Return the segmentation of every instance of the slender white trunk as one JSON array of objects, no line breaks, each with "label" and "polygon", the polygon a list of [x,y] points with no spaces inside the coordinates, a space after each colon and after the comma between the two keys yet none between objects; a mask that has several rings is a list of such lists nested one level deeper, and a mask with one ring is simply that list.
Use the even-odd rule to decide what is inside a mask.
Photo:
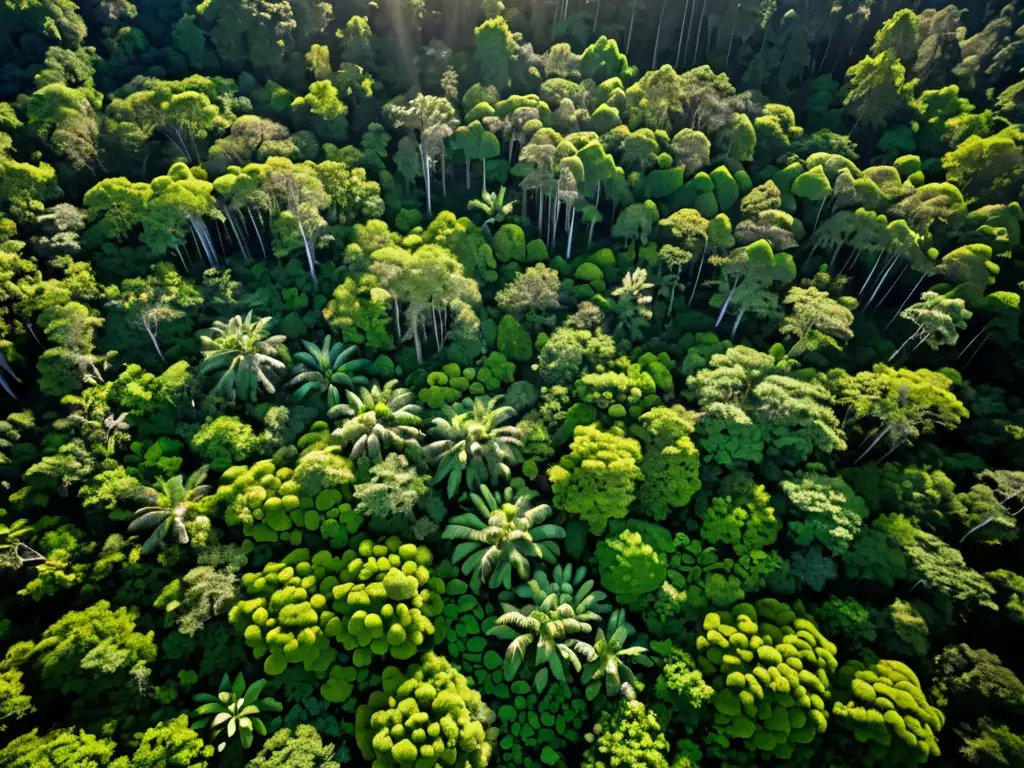
[{"label": "slender white trunk", "polygon": [[886,252],[882,250],[877,257],[863,285],[858,293],[858,297],[863,295],[872,283],[872,279],[878,266]]},{"label": "slender white trunk", "polygon": [[905,299],[903,301],[883,330],[887,330],[899,315],[915,293],[922,282],[926,279],[927,275],[922,275]]},{"label": "slender white trunk", "polygon": [[312,280],[315,284],[318,282],[316,273],[315,262],[315,255],[300,218],[297,215],[296,219],[299,225],[300,231],[303,240],[308,266]]},{"label": "slender white trunk", "polygon": [[572,256],[572,251],[573,237],[575,225],[576,213],[574,208],[569,215],[570,222],[568,239],[567,252],[566,256],[567,260],[571,260]]},{"label": "slender white trunk", "polygon": [[689,7],[692,0],[685,0],[680,28],[679,36],[677,46],[677,52],[674,66],[677,71],[679,69],[681,57],[684,34],[686,27],[687,16],[689,11]]},{"label": "slender white trunk", "polygon": [[691,305],[700,281],[699,280],[707,249],[707,241],[705,241],[705,245],[701,255],[694,284],[687,304],[689,306]]},{"label": "slender white trunk", "polygon": [[865,306],[865,310],[872,305],[877,294],[882,285],[884,285],[891,269],[895,266],[899,259],[895,258],[888,267],[879,279],[868,301]]},{"label": "slender white trunk", "polygon": [[259,242],[264,258],[267,258],[267,252],[265,244],[262,237],[260,223],[257,222],[253,213],[251,204],[247,209],[250,220],[251,220]]},{"label": "slender white trunk", "polygon": [[745,309],[741,309],[737,315],[733,324],[730,336],[730,340],[734,340],[739,326],[742,320],[742,318],[745,312]]},{"label": "slender white trunk", "polygon": [[659,18],[652,60],[652,69],[657,69],[657,61],[663,22],[668,0],[664,0],[662,9]]},{"label": "slender white trunk", "polygon": [[154,331],[150,326],[149,322],[145,319],[142,320],[143,327],[150,339],[158,355],[162,362],[166,363],[166,360],[162,352]]},{"label": "slender white trunk", "polygon": [[854,463],[858,463],[863,460],[879,441],[888,434],[891,429],[892,428],[887,426],[883,429],[879,430],[869,444],[854,461]]},{"label": "slender white trunk", "polygon": [[425,181],[428,214],[432,219],[431,181],[429,163],[429,154],[424,144],[421,141],[420,150],[423,176]]},{"label": "slender white trunk", "polygon": [[698,26],[696,38],[694,45],[693,66],[695,66],[697,61],[701,31],[703,27],[703,22],[705,17],[707,5],[707,0],[704,1]]},{"label": "slender white trunk", "polygon": [[624,52],[627,57],[629,54],[633,32],[637,4],[637,0],[633,0],[633,2],[629,28],[627,38],[627,44]]},{"label": "slender white trunk", "polygon": [[[929,337],[926,335],[921,336],[920,331],[916,331],[908,337],[891,355],[887,362],[892,362],[907,345],[910,341],[920,337],[922,342]],[[917,345],[919,346],[921,342]]]},{"label": "slender white trunk", "polygon": [[724,302],[716,319],[715,328],[719,327],[724,317],[733,296],[741,280],[738,279],[735,285],[733,285],[725,301]]},{"label": "slender white trunk", "polygon": [[594,18],[592,30],[592,34],[596,34],[600,12],[601,0],[598,0]]},{"label": "slender white trunk", "polygon": [[447,198],[446,159],[445,153],[442,149],[441,156],[441,167],[442,171],[441,175],[442,187],[442,194],[443,198]]},{"label": "slender white trunk", "polygon": [[889,287],[877,302],[874,309],[871,311],[873,312],[883,305],[888,296],[896,286],[910,265],[908,260],[894,280],[890,281]]},{"label": "slender white trunk", "polygon": [[982,328],[964,347],[958,355],[957,358],[958,359],[964,355],[970,348],[987,330],[987,326],[983,326]]}]

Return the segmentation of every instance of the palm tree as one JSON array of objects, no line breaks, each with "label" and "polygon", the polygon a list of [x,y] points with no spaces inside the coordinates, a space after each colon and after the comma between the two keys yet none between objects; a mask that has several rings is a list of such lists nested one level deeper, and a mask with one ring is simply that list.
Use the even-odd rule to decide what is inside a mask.
[{"label": "palm tree", "polygon": [[510,642],[505,654],[504,675],[507,682],[514,679],[522,664],[530,647],[536,645],[534,664],[536,671],[533,684],[539,692],[545,689],[551,676],[560,682],[566,683],[565,659],[578,673],[582,669],[581,656],[588,662],[596,658],[596,651],[591,644],[572,635],[586,635],[593,631],[592,622],[598,621],[610,607],[602,601],[607,597],[604,592],[594,591],[594,580],[586,580],[586,567],[555,566],[552,580],[540,570],[531,581],[517,588],[515,595],[533,601],[521,608],[502,602],[503,613],[487,634]]},{"label": "palm tree", "polygon": [[647,281],[647,269],[639,268],[624,277],[621,286],[612,291],[612,296],[616,298],[614,309],[620,319],[616,331],[624,330],[629,339],[638,340],[643,338],[644,330],[654,315],[649,306],[654,300],[650,292],[655,286]]},{"label": "palm tree", "polygon": [[456,495],[464,475],[470,491],[488,480],[493,483],[511,476],[511,464],[521,462],[521,432],[516,426],[502,426],[517,415],[515,410],[509,406],[497,407],[500,397],[488,398],[475,398],[470,409],[447,406],[442,410],[444,415],[433,420],[431,435],[438,439],[426,447],[428,460],[437,464],[434,480],[435,485],[447,477],[447,490],[450,498]]},{"label": "palm tree", "polygon": [[479,210],[488,217],[482,227],[489,240],[491,223],[502,224],[512,212],[516,203],[515,199],[505,203],[506,187],[502,185],[497,193],[492,193],[486,190],[482,192],[480,199],[475,199],[468,202],[468,208]]},{"label": "palm tree", "polygon": [[565,538],[564,528],[553,524],[541,525],[553,512],[547,504],[532,506],[533,492],[517,493],[511,486],[496,495],[486,486],[481,486],[479,494],[472,493],[469,497],[476,510],[454,517],[441,535],[444,539],[462,541],[456,547],[451,561],[457,563],[465,558],[461,568],[464,575],[472,574],[471,585],[475,592],[485,580],[490,588],[511,588],[513,568],[521,580],[531,576],[531,559],[538,559],[551,564],[556,562],[560,549],[554,539]]},{"label": "palm tree", "polygon": [[217,745],[217,751],[222,752],[230,741],[237,733],[243,748],[251,747],[253,740],[253,731],[266,737],[267,727],[259,716],[263,712],[282,712],[283,706],[271,697],[259,698],[267,680],[260,679],[247,687],[243,676],[240,672],[232,684],[226,672],[221,680],[219,694],[198,694],[194,698],[199,705],[193,713],[201,718],[192,724],[192,729],[199,730],[212,721],[212,736]]},{"label": "palm tree", "polygon": [[331,442],[345,447],[351,445],[350,456],[354,461],[365,454],[374,463],[381,461],[385,451],[391,449],[414,454],[418,451],[423,432],[419,429],[421,408],[413,403],[414,396],[412,392],[399,386],[397,379],[386,383],[383,388],[376,384],[369,388],[361,387],[357,393],[350,390],[346,392],[347,404],[333,406],[327,413],[329,419],[348,419],[331,433]]},{"label": "palm tree", "polygon": [[647,649],[641,646],[626,647],[626,643],[635,630],[626,620],[625,611],[621,608],[614,611],[609,618],[607,629],[598,628],[594,646],[595,658],[587,664],[583,671],[582,681],[586,686],[586,698],[592,701],[600,691],[602,677],[607,697],[613,697],[626,689],[632,690],[636,677],[624,660],[631,658],[643,666],[652,666],[652,660],[646,656]]},{"label": "palm tree", "polygon": [[299,401],[310,393],[327,394],[327,408],[332,408],[341,404],[341,389],[347,390],[354,389],[356,385],[367,385],[369,381],[367,377],[358,373],[371,363],[368,359],[356,357],[360,351],[355,345],[346,347],[341,341],[333,343],[331,336],[327,334],[319,347],[312,342],[302,341],[304,350],[295,354],[294,359],[296,363],[292,370],[293,375],[286,385],[296,389],[294,396]]},{"label": "palm tree", "polygon": [[143,546],[141,554],[147,554],[164,543],[169,533],[173,533],[179,545],[189,543],[188,524],[196,520],[206,520],[205,516],[193,515],[193,504],[213,492],[213,486],[203,484],[210,467],[204,465],[194,472],[185,480],[180,474],[167,481],[161,481],[159,490],[151,488],[146,489],[146,493],[153,499],[154,504],[136,510],[134,518],[128,527],[128,532],[132,533],[153,529]]},{"label": "palm tree", "polygon": [[285,343],[285,335],[269,335],[269,327],[274,319],[267,317],[253,321],[251,310],[244,318],[238,314],[226,322],[216,321],[207,333],[201,336],[204,358],[199,370],[203,374],[224,370],[214,390],[230,397],[256,402],[260,387],[270,394],[274,394],[277,390],[266,369],[283,370],[287,367],[279,358],[279,347]]}]

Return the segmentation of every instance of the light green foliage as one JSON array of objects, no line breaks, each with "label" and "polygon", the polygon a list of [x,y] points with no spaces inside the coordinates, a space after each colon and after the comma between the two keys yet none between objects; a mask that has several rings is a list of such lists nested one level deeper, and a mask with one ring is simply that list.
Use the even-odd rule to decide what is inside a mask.
[{"label": "light green foliage", "polygon": [[597,544],[596,554],[602,586],[614,595],[622,604],[631,605],[633,599],[658,589],[666,579],[668,572],[668,551],[673,548],[671,533],[665,528],[648,522],[638,521],[623,522],[615,521],[612,526],[615,535],[608,535]]},{"label": "light green foliage", "polygon": [[145,634],[136,631],[136,614],[124,606],[112,611],[108,601],[100,601],[83,610],[67,612],[43,632],[38,643],[25,642],[11,647],[4,662],[5,667],[29,665],[37,671],[45,689],[57,692],[64,696],[83,697],[87,695],[91,705],[112,700],[122,709],[130,708],[137,690],[135,676],[146,677],[149,673],[148,665],[156,659],[157,651],[152,630]]},{"label": "light green foliage", "polygon": [[258,754],[247,763],[245,768],[341,768],[341,764],[334,760],[336,754],[334,745],[324,743],[316,728],[307,724],[300,724],[293,731],[288,728],[282,728],[271,735],[264,743]]},{"label": "light green foliage", "polygon": [[261,679],[247,686],[240,672],[232,683],[226,672],[220,684],[219,694],[197,694],[194,700],[199,704],[194,713],[201,718],[195,722],[195,728],[201,729],[210,724],[212,738],[217,744],[217,751],[222,752],[236,733],[244,749],[252,745],[254,732],[264,736],[268,729],[259,715],[266,712],[282,712],[282,704],[271,697],[259,697],[267,681]]},{"label": "light green foliage", "polygon": [[130,768],[205,768],[207,764],[206,760],[214,755],[214,746],[204,744],[203,740],[190,725],[186,715],[180,715],[172,719],[163,721],[141,733],[140,742],[131,759]]},{"label": "light green foliage", "polygon": [[686,382],[697,392],[698,402],[705,413],[698,426],[698,445],[709,460],[730,468],[743,461],[760,462],[766,453],[781,464],[801,463],[816,453],[828,454],[846,448],[845,435],[831,406],[832,396],[820,383],[791,375],[789,366],[764,353],[745,347],[733,347],[711,357],[709,367],[691,376]]},{"label": "light green foliage", "polygon": [[416,468],[411,466],[404,455],[391,453],[381,462],[374,465],[370,468],[371,481],[355,485],[354,495],[359,501],[355,511],[359,514],[370,519],[371,527],[375,524],[393,520],[398,525],[408,525],[413,519],[413,511],[416,505],[428,490],[429,476],[419,474]]},{"label": "light green foliage", "polygon": [[797,601],[793,608],[770,597],[751,604],[742,602],[731,610],[706,614],[703,624],[704,633],[697,638],[698,666],[714,689],[715,729],[721,736],[741,742],[748,750],[790,760],[826,730],[832,686],[831,677],[837,670],[836,646],[822,635]]},{"label": "light green foliage", "polygon": [[223,474],[216,496],[227,503],[224,520],[230,525],[241,524],[243,533],[256,542],[286,541],[297,547],[302,541],[304,532],[316,532],[336,546],[346,544],[350,534],[359,529],[361,518],[344,499],[342,489],[354,482],[350,463],[338,454],[318,449],[306,454],[298,464],[302,472],[287,466],[277,467],[273,461],[265,460],[256,463],[249,468],[234,467]]},{"label": "light green foliage", "polygon": [[356,741],[364,758],[377,764],[402,766],[443,764],[468,768],[484,768],[490,761],[492,749],[483,720],[486,710],[479,693],[472,688],[464,675],[446,659],[433,653],[426,653],[419,664],[412,665],[405,673],[394,667],[385,668],[383,675],[383,689],[371,693],[368,703],[359,707],[356,714]]},{"label": "light green foliage", "polygon": [[729,545],[739,557],[774,545],[782,524],[775,516],[770,497],[764,486],[757,483],[749,473],[733,472],[726,476],[721,484],[709,499],[698,502],[697,509],[701,519],[700,537],[708,543]]},{"label": "light green foliage", "polygon": [[619,357],[602,366],[603,370],[582,375],[576,383],[575,392],[577,398],[581,401],[595,406],[617,420],[638,418],[650,406],[661,402],[656,394],[656,384],[653,378],[639,362],[635,363],[624,357]]},{"label": "light green foliage", "polygon": [[367,667],[375,656],[388,656],[398,660],[410,659],[435,633],[434,619],[440,615],[443,607],[444,581],[431,575],[432,554],[424,545],[404,544],[395,536],[376,543],[371,540],[361,541],[357,548],[345,551],[339,561],[338,583],[332,589],[334,615],[325,628],[326,636],[338,639],[346,650],[353,653],[353,664]]},{"label": "light green foliage", "polygon": [[471,587],[477,592],[483,583],[492,589],[500,587],[511,589],[513,571],[522,581],[531,578],[532,559],[554,565],[560,552],[556,539],[565,538],[565,530],[559,525],[542,523],[552,514],[548,504],[533,505],[534,492],[518,492],[514,487],[506,487],[503,492],[495,494],[485,485],[480,487],[479,493],[469,493],[469,500],[476,510],[452,517],[442,534],[442,539],[459,541],[452,554],[453,564],[462,561],[462,574],[471,576]]},{"label": "light green foliage", "polygon": [[648,649],[642,645],[628,646],[629,639],[635,632],[635,628],[627,622],[625,610],[618,608],[609,616],[607,627],[597,628],[594,644],[594,658],[585,665],[582,674],[582,682],[586,684],[586,697],[591,700],[597,697],[603,687],[605,695],[610,698],[623,693],[627,698],[643,685],[628,665],[652,666],[653,662],[646,654]]},{"label": "light green foliage", "polygon": [[389,306],[391,302],[389,293],[379,285],[376,276],[363,274],[358,280],[348,278],[334,289],[331,299],[323,309],[323,315],[331,328],[340,332],[346,342],[383,350],[394,349],[394,342],[391,334]]},{"label": "light green foliage", "polygon": [[[249,597],[238,602],[229,612],[228,619],[241,632],[257,659],[263,659],[264,673],[271,676],[283,674],[289,664],[302,664],[306,670],[325,677],[337,654],[331,647],[331,637],[337,637],[337,630],[328,622],[335,617],[328,609],[332,588],[338,583],[342,570],[341,560],[326,550],[311,555],[309,549],[297,549],[279,562],[268,563],[260,573],[247,573],[242,576],[242,589]],[[321,615],[326,625],[321,627]]]},{"label": "light green foliage", "polygon": [[945,722],[944,714],[928,702],[916,674],[903,662],[892,660],[879,660],[870,664],[854,661],[846,662],[835,676],[836,699],[832,711],[836,723],[851,731],[856,739],[860,757],[864,765],[919,765],[940,754],[936,736]]},{"label": "light green foliage", "polygon": [[658,640],[651,643],[652,650],[658,654],[661,669],[655,685],[654,693],[659,702],[668,707],[673,721],[677,718],[688,727],[695,725],[699,716],[715,695],[715,689],[706,683],[702,674],[692,656],[669,640]]},{"label": "light green foliage", "polygon": [[701,483],[699,476],[700,456],[689,435],[693,432],[695,417],[680,406],[652,408],[640,417],[640,424],[643,430],[643,460],[640,467],[644,479],[637,496],[638,502],[645,514],[656,520],[665,520],[673,509],[684,507],[700,489]]},{"label": "light green foliage", "polygon": [[868,514],[868,508],[863,499],[842,479],[810,472],[800,474],[797,479],[783,481],[780,486],[789,500],[788,521],[787,526],[791,536],[798,545],[806,547],[816,540],[834,554],[842,554],[850,545]]},{"label": "light green foliage", "polygon": [[117,745],[113,740],[98,737],[83,730],[58,729],[41,736],[36,728],[29,732],[16,737],[0,748],[0,763],[11,768],[107,768],[113,760],[113,754]]},{"label": "light green foliage", "polygon": [[642,460],[641,446],[636,440],[592,426],[579,426],[574,431],[570,452],[547,472],[552,487],[554,506],[577,516],[589,525],[592,532],[599,535],[603,533],[610,519],[625,517],[635,496],[636,483],[644,478],[639,465]]},{"label": "light green foliage", "polygon": [[640,701],[623,699],[614,710],[604,712],[595,728],[596,736],[592,745],[583,755],[581,768],[610,768],[621,765],[635,766],[639,768],[669,768],[668,755],[669,743],[662,731],[657,715],[645,707]]}]

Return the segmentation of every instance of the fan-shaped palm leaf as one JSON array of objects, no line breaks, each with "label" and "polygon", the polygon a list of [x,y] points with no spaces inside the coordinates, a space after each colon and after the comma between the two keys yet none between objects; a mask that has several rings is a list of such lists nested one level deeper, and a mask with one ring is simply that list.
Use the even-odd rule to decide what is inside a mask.
[{"label": "fan-shaped palm leaf", "polygon": [[521,579],[529,578],[531,571],[531,558],[554,564],[560,552],[559,546],[554,540],[566,537],[564,529],[556,525],[540,525],[552,512],[548,505],[532,505],[533,492],[518,493],[511,487],[496,495],[486,486],[481,486],[478,493],[470,493],[469,499],[475,510],[455,517],[442,534],[443,538],[462,542],[456,546],[452,559],[456,564],[463,560],[462,573],[471,576],[471,585],[475,592],[483,582],[493,589],[498,587],[511,588],[513,568]]},{"label": "fan-shaped palm leaf", "polygon": [[367,385],[370,381],[360,372],[370,364],[368,360],[359,357],[359,349],[355,346],[346,346],[340,342],[332,342],[331,336],[327,335],[319,346],[307,341],[302,342],[304,349],[293,356],[295,364],[292,369],[292,377],[286,385],[294,390],[294,396],[298,401],[312,395],[326,396],[327,409],[341,404],[341,393],[361,385]]},{"label": "fan-shaped palm leaf", "polygon": [[475,399],[469,408],[445,406],[443,415],[434,419],[430,435],[436,439],[426,449],[428,461],[436,463],[434,485],[446,480],[448,497],[455,497],[465,477],[469,491],[486,482],[496,483],[511,476],[511,468],[521,461],[522,436],[519,428],[504,424],[517,416],[515,410],[509,406],[499,407],[500,397]]},{"label": "fan-shaped palm leaf", "polygon": [[216,391],[230,398],[255,402],[261,389],[273,395],[277,389],[268,372],[274,373],[285,370],[286,366],[279,358],[279,350],[286,340],[283,335],[270,335],[269,328],[274,319],[267,317],[254,320],[251,311],[244,318],[238,314],[227,321],[215,321],[213,327],[200,336],[204,358],[199,369],[201,374],[214,373],[223,371],[215,387]]},{"label": "fan-shaped palm leaf", "polygon": [[328,412],[328,418],[342,420],[341,425],[332,432],[331,443],[349,448],[351,458],[356,459],[365,454],[374,463],[381,461],[385,453],[391,449],[414,455],[418,455],[423,434],[420,428],[420,408],[413,403],[414,396],[410,391],[398,386],[397,380],[391,380],[384,386],[360,387],[358,391],[348,390],[345,394],[347,402],[330,408]]},{"label": "fan-shaped palm leaf", "polygon": [[195,512],[193,504],[213,492],[212,486],[203,484],[210,467],[203,465],[186,479],[181,475],[160,482],[159,489],[146,488],[144,494],[156,503],[137,509],[127,531],[131,533],[153,530],[142,547],[142,554],[146,554],[163,545],[170,534],[180,544],[189,543],[188,524],[200,518]]}]

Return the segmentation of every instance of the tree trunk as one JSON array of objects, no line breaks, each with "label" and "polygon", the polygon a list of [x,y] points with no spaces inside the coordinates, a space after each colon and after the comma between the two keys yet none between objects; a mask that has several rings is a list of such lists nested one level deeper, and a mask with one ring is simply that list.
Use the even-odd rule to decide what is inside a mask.
[{"label": "tree trunk", "polygon": [[593,234],[597,221],[595,217],[590,223],[587,248],[589,252],[592,245]]},{"label": "tree trunk", "polygon": [[909,261],[903,267],[898,275],[891,281],[888,289],[883,293],[881,297],[876,303],[872,312],[876,311],[879,307],[883,306],[885,301],[909,267]]},{"label": "tree trunk", "polygon": [[432,218],[431,180],[430,176],[429,159],[429,154],[421,140],[420,148],[421,160],[426,190],[428,216]]},{"label": "tree trunk", "polygon": [[600,12],[600,8],[601,0],[598,0],[594,18],[592,30],[592,34],[596,34]]},{"label": "tree trunk", "polygon": [[745,309],[741,309],[737,315],[734,322],[731,330],[730,339],[731,341],[734,340],[739,326],[742,320],[742,318],[745,312]]},{"label": "tree trunk", "polygon": [[815,232],[820,219],[821,214],[825,204],[828,198],[827,194],[822,200],[818,210],[812,230],[812,236],[814,232]]},{"label": "tree trunk", "polygon": [[688,301],[686,306],[691,306],[694,297],[699,284],[699,280],[707,249],[707,241],[705,241],[705,246],[702,252],[700,259],[694,284]]},{"label": "tree trunk", "polygon": [[887,330],[896,319],[910,300],[911,298],[916,292],[921,283],[926,279],[927,275],[922,275],[905,299],[903,301],[883,330]]},{"label": "tree trunk", "polygon": [[442,148],[441,157],[441,164],[442,198],[447,198],[446,160],[446,154]]},{"label": "tree trunk", "polygon": [[719,327],[724,317],[730,302],[741,280],[738,279],[731,289],[724,302],[716,319],[715,328]]},{"label": "tree trunk", "polygon": [[889,273],[899,260],[897,256],[890,264],[886,270],[879,279],[864,309],[866,309],[872,305],[876,296],[882,285],[884,285]]},{"label": "tree trunk", "polygon": [[574,209],[569,213],[569,229],[567,251],[566,257],[568,261],[572,259],[572,251],[573,237],[575,225],[576,213]]},{"label": "tree trunk", "polygon": [[697,62],[701,31],[703,27],[703,23],[706,12],[707,0],[704,1],[698,26],[696,38],[694,45],[694,49],[693,64],[690,66],[695,66]]},{"label": "tree trunk", "polygon": [[316,273],[315,262],[315,255],[311,246],[300,217],[296,215],[296,220],[299,224],[300,232],[303,240],[306,257],[311,277],[314,284],[318,282]]},{"label": "tree trunk", "polygon": [[639,0],[633,0],[629,29],[628,31],[626,47],[624,53],[628,57],[630,49],[633,32],[636,11],[637,1]]},{"label": "tree trunk", "polygon": [[250,220],[256,233],[261,248],[261,252],[264,258],[267,259],[267,253],[260,229],[260,224],[256,221],[251,204],[246,209]]},{"label": "tree trunk", "polygon": [[[892,362],[907,345],[912,340],[921,336],[919,329],[909,336],[891,355],[887,362]],[[923,335],[922,341],[927,339],[927,335]]]},{"label": "tree trunk", "polygon": [[733,22],[730,33],[729,42],[727,48],[725,63],[723,71],[727,71],[731,54],[731,50],[735,34],[736,24],[738,15],[738,11],[733,18]]},{"label": "tree trunk", "polygon": [[144,318],[142,321],[143,327],[150,339],[161,361],[167,363],[159,345],[157,337],[147,321]]},{"label": "tree trunk", "polygon": [[892,428],[887,426],[883,429],[879,430],[874,438],[870,443],[854,461],[855,464],[863,460],[879,441],[888,434],[891,429]]},{"label": "tree trunk", "polygon": [[685,29],[686,29],[686,23],[690,5],[695,0],[684,0],[683,12],[681,22],[679,36],[677,46],[677,52],[674,66],[677,71],[680,66],[681,55]]},{"label": "tree trunk", "polygon": [[664,0],[662,9],[659,18],[652,60],[652,70],[657,69],[657,61],[663,22],[668,0]]},{"label": "tree trunk", "polygon": [[974,344],[982,335],[986,333],[987,329],[987,325],[985,325],[964,347],[957,356],[957,360],[964,355]]},{"label": "tree trunk", "polygon": [[483,171],[482,178],[482,191],[485,192],[487,191],[486,184],[487,171],[486,168],[486,156],[482,160],[482,167]]},{"label": "tree trunk", "polygon": [[400,319],[400,314],[398,300],[396,295],[392,295],[393,301],[393,313],[396,330],[396,339],[401,340],[402,334]]}]

